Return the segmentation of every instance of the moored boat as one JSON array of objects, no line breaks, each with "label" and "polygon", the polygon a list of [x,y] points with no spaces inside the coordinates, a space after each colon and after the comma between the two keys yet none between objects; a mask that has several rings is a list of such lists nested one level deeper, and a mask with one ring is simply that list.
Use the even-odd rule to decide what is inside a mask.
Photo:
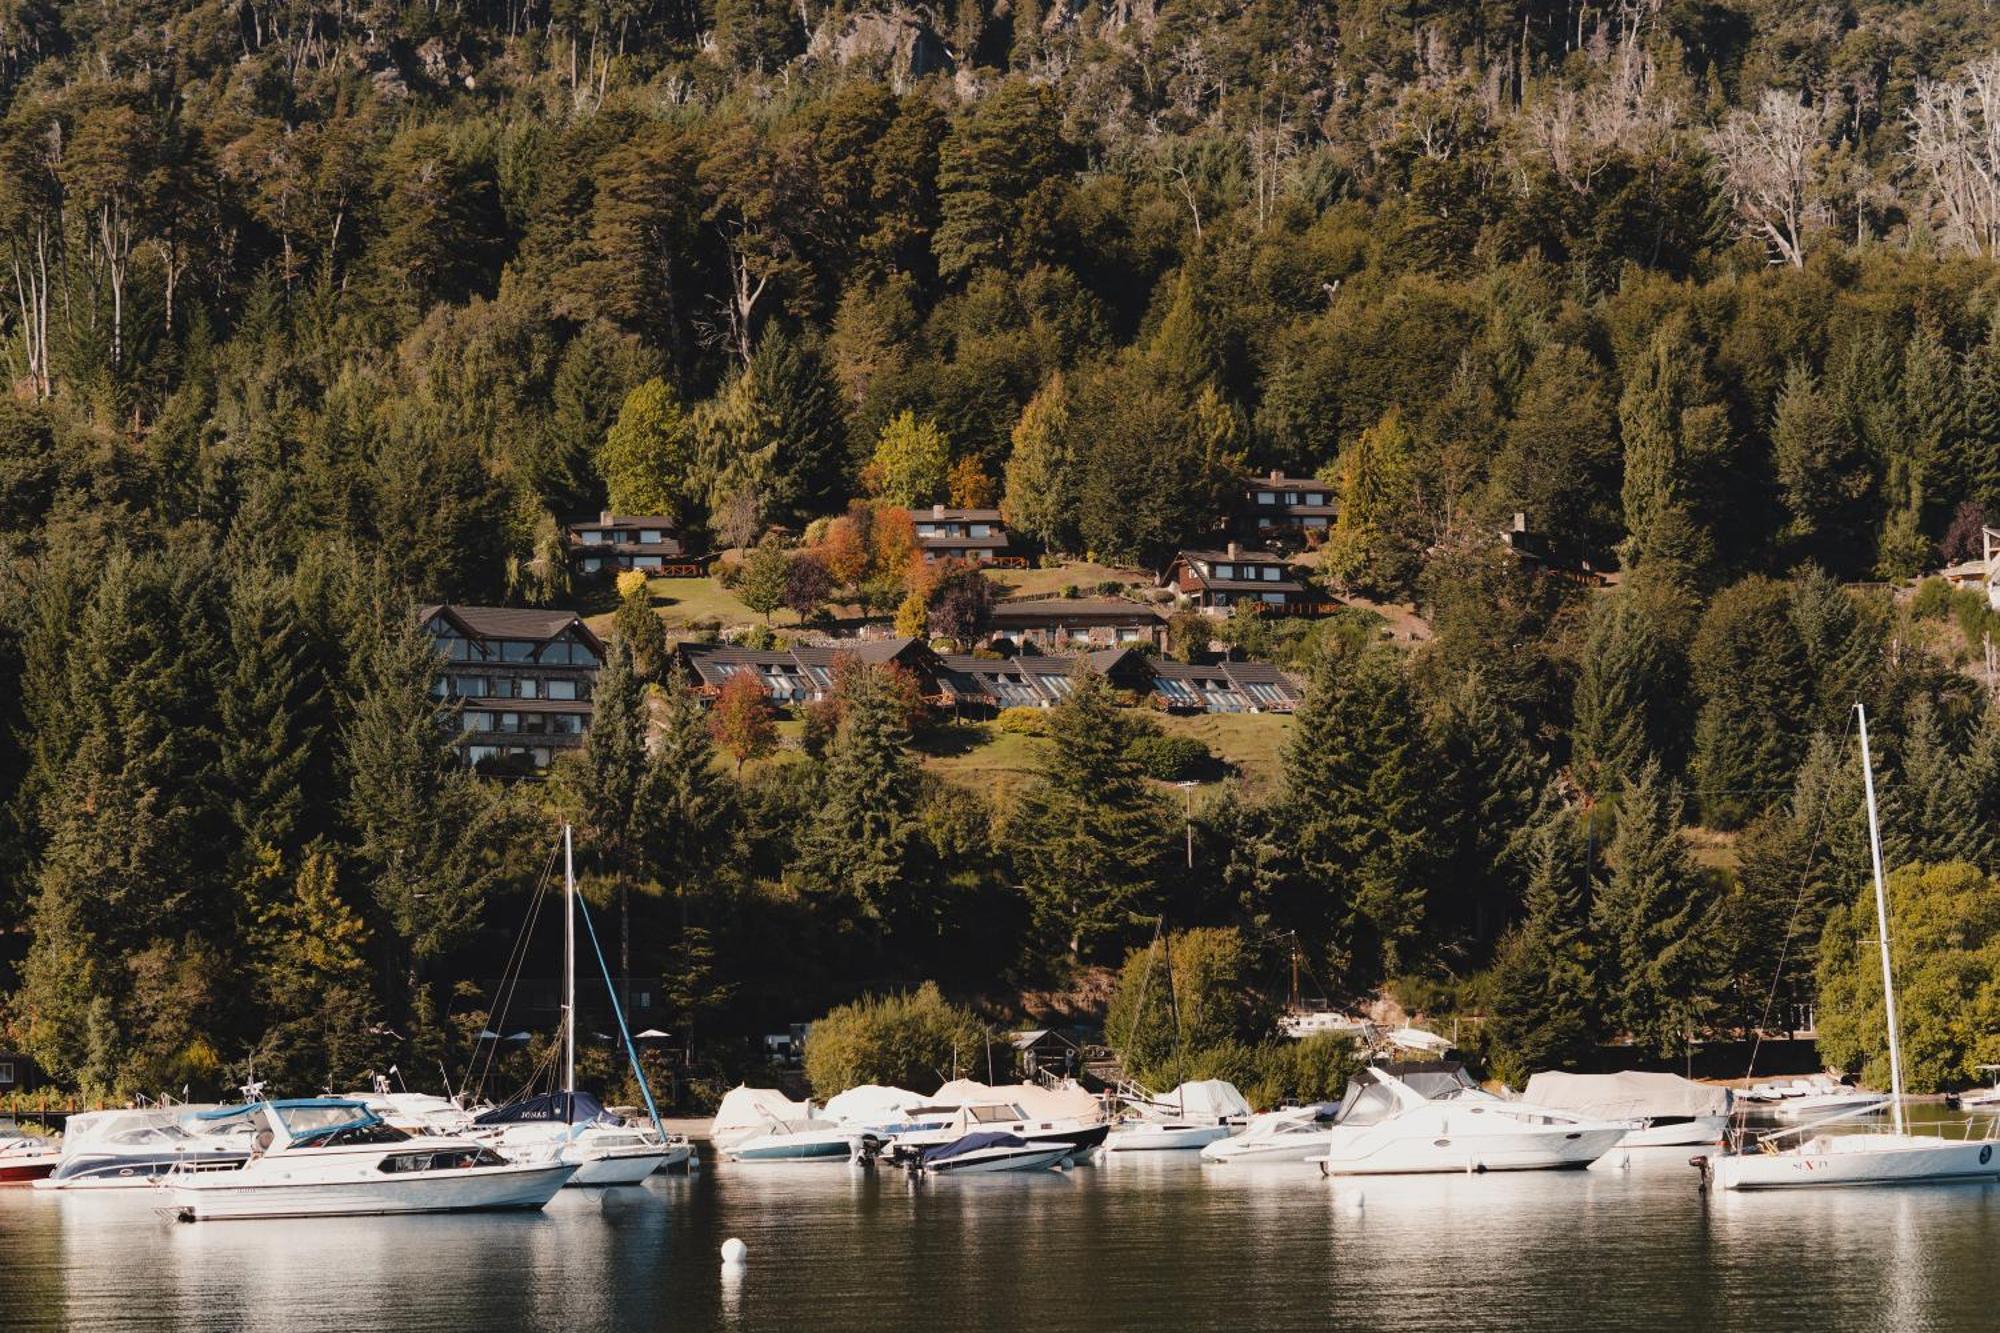
[{"label": "moored boat", "polygon": [[42,1190],[127,1189],[147,1186],[179,1164],[224,1165],[242,1163],[252,1147],[247,1139],[203,1131],[197,1118],[202,1108],[184,1106],[86,1112],[71,1116],[66,1123],[60,1157],[53,1170],[32,1184]]},{"label": "moored boat", "polygon": [[899,1146],[892,1150],[889,1161],[921,1174],[978,1174],[1046,1170],[1065,1160],[1069,1156],[1060,1144],[1034,1143],[1012,1133],[987,1131],[967,1134],[948,1143],[922,1148]]},{"label": "moored boat", "polygon": [[485,1144],[470,1139],[416,1136],[387,1124],[358,1100],[320,1098],[264,1102],[205,1113],[209,1118],[238,1120],[255,1128],[255,1148],[246,1160],[229,1164],[181,1163],[158,1182],[171,1198],[171,1216],[184,1221],[538,1209],[546,1204],[579,1168],[564,1161],[514,1162]]},{"label": "moored boat", "polygon": [[1550,1071],[1532,1075],[1520,1095],[1523,1102],[1602,1121],[1632,1121],[1637,1125],[1618,1144],[1626,1148],[1685,1146],[1718,1143],[1726,1131],[1733,1103],[1730,1089],[1696,1082],[1671,1073],[1628,1071],[1597,1076]]},{"label": "moored boat", "polygon": [[50,1175],[61,1161],[60,1145],[46,1138],[23,1134],[13,1121],[0,1121],[0,1185],[26,1184],[43,1179]]},{"label": "moored boat", "polygon": [[1622,1140],[1636,1122],[1595,1120],[1532,1103],[1504,1100],[1476,1087],[1468,1080],[1429,1097],[1380,1067],[1364,1070],[1351,1083],[1328,1137],[1325,1155],[1314,1158],[1325,1175],[1409,1174],[1537,1170],[1587,1167]]},{"label": "moored boat", "polygon": [[1333,1120],[1339,1109],[1336,1104],[1325,1103],[1284,1109],[1255,1116],[1242,1134],[1211,1142],[1200,1150],[1203,1162],[1300,1161],[1323,1155],[1329,1142]]},{"label": "moored boat", "polygon": [[1105,1152],[1181,1151],[1196,1150],[1229,1137],[1250,1117],[1250,1108],[1234,1085],[1222,1080],[1206,1080],[1181,1084],[1167,1094],[1131,1100],[1132,1116],[1117,1123],[1104,1140]]}]

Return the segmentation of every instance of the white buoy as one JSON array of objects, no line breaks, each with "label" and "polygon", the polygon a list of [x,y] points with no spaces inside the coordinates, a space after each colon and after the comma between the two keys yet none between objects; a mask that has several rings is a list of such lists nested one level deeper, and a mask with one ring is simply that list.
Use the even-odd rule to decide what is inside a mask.
[{"label": "white buoy", "polygon": [[747,1259],[747,1246],[742,1240],[732,1237],[725,1241],[721,1248],[721,1257],[726,1266],[741,1266]]}]

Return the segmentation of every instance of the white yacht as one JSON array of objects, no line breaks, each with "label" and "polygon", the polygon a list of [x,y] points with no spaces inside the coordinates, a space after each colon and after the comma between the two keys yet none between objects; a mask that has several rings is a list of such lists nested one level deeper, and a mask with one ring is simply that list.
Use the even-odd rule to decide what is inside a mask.
[{"label": "white yacht", "polygon": [[136,1188],[146,1186],[181,1162],[231,1165],[246,1160],[252,1145],[247,1135],[209,1128],[197,1118],[205,1107],[176,1106],[99,1111],[75,1114],[67,1120],[59,1158],[53,1170],[33,1183],[36,1189],[55,1190]]},{"label": "white yacht", "polygon": [[1698,1083],[1671,1073],[1629,1071],[1595,1076],[1550,1071],[1532,1075],[1521,1093],[1521,1101],[1593,1119],[1637,1123],[1618,1145],[1625,1148],[1684,1146],[1719,1143],[1726,1131],[1734,1099],[1729,1088]]},{"label": "white yacht", "polygon": [[1252,1110],[1234,1085],[1220,1079],[1183,1083],[1167,1094],[1131,1101],[1132,1115],[1114,1125],[1104,1143],[1105,1152],[1166,1151],[1198,1150],[1230,1136],[1249,1119]]},{"label": "white yacht", "polygon": [[1328,1136],[1326,1151],[1314,1158],[1326,1175],[1465,1173],[1588,1167],[1632,1131],[1637,1122],[1596,1120],[1528,1102],[1508,1101],[1481,1090],[1460,1072],[1454,1085],[1427,1095],[1381,1067],[1372,1067],[1354,1078]]},{"label": "white yacht", "polygon": [[315,1216],[342,1216],[541,1208],[579,1168],[563,1161],[512,1162],[476,1140],[412,1135],[387,1124],[358,1100],[325,1098],[265,1102],[203,1113],[212,1122],[248,1125],[255,1133],[250,1157],[230,1164],[179,1163],[157,1182],[171,1197],[170,1215],[182,1221]]},{"label": "white yacht", "polygon": [[1325,1154],[1330,1138],[1333,1119],[1339,1110],[1336,1104],[1327,1103],[1283,1109],[1254,1116],[1242,1134],[1210,1142],[1200,1150],[1201,1161],[1209,1162],[1270,1161],[1302,1161]]},{"label": "white yacht", "polygon": [[1818,1133],[1831,1120],[1862,1113],[1867,1107],[1836,1114],[1818,1122],[1739,1140],[1733,1149],[1693,1159],[1706,1182],[1725,1190],[1917,1183],[2000,1178],[2000,1157],[1990,1124],[1983,1138],[1948,1139],[1939,1134],[1908,1133],[1903,1107],[1899,1028],[1889,937],[1889,919],[1865,709],[1855,705],[1868,820],[1891,1081],[1892,1132]]}]

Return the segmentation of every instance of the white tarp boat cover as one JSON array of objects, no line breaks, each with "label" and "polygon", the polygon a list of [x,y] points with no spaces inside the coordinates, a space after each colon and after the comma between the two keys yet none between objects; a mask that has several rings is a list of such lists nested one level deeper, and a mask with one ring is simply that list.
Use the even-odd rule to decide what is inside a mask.
[{"label": "white tarp boat cover", "polygon": [[1097,1119],[1103,1114],[1103,1104],[1097,1096],[1069,1081],[1054,1088],[1031,1084],[989,1085],[968,1079],[958,1079],[945,1084],[926,1103],[935,1106],[969,1106],[1003,1104],[1018,1106],[1030,1118],[1040,1120],[1073,1119]]},{"label": "white tarp boat cover", "polygon": [[1651,1119],[1729,1114],[1732,1098],[1730,1089],[1694,1082],[1675,1074],[1628,1071],[1602,1075],[1582,1075],[1551,1071],[1532,1075],[1521,1095],[1524,1102],[1603,1120]]},{"label": "white tarp boat cover", "polygon": [[793,1102],[777,1090],[739,1086],[725,1095],[711,1124],[710,1135],[712,1143],[725,1144],[769,1129],[773,1122],[795,1124],[813,1120],[813,1109],[810,1102]]},{"label": "white tarp boat cover", "polygon": [[1251,1108],[1238,1089],[1226,1080],[1210,1079],[1183,1083],[1157,1100],[1154,1105],[1177,1115],[1204,1121],[1219,1121],[1227,1118],[1251,1115]]},{"label": "white tarp boat cover", "polygon": [[1403,1049],[1441,1054],[1453,1049],[1451,1041],[1437,1034],[1407,1026],[1396,1029],[1387,1035],[1391,1043]]},{"label": "white tarp boat cover", "polygon": [[901,1119],[906,1108],[926,1105],[928,1100],[919,1094],[900,1088],[865,1083],[829,1098],[822,1109],[826,1119],[845,1124],[866,1125],[894,1122]]}]

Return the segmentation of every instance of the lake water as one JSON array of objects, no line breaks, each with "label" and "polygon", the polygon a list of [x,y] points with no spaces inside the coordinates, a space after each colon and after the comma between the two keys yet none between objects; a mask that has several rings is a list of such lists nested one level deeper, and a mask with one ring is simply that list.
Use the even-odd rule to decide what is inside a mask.
[{"label": "lake water", "polygon": [[[2000,1320],[1993,1276],[2000,1251],[2000,1185],[1702,1196],[1686,1149],[1657,1149],[1586,1172],[1324,1181],[1310,1164],[1202,1165],[1189,1154],[1119,1158],[1061,1173],[919,1180],[834,1166],[723,1167],[606,1194],[568,1190],[542,1214],[170,1225],[155,1218],[150,1191],[85,1194],[0,1190],[0,1327],[98,1329],[176,1327],[207,1330],[604,1328],[846,1330],[1513,1329],[1995,1330]],[[749,1244],[748,1265],[725,1273],[717,1250],[732,1235]]]}]

